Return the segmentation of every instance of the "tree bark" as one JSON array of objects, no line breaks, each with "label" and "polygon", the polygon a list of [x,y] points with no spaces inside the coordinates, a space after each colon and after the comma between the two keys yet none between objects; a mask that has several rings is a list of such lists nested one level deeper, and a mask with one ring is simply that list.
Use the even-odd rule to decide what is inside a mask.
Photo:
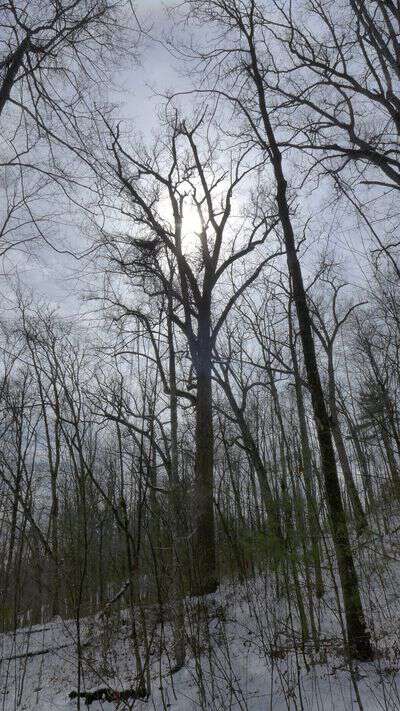
[{"label": "tree bark", "polygon": [[8,100],[19,69],[22,65],[23,60],[25,55],[29,49],[30,41],[29,36],[26,36],[18,46],[10,58],[3,82],[0,88],[0,116]]},{"label": "tree bark", "polygon": [[194,516],[195,527],[194,534],[194,555],[195,567],[192,594],[202,595],[215,592],[218,586],[216,567],[215,531],[213,495],[214,439],[212,399],[211,352],[211,336],[210,309],[206,307],[203,313],[199,313],[198,326],[198,339],[195,366],[197,378],[197,393],[195,419],[195,453]]},{"label": "tree bark", "polygon": [[169,366],[170,404],[171,430],[171,451],[170,456],[171,462],[170,485],[170,509],[173,519],[171,528],[172,534],[172,567],[171,574],[172,580],[174,652],[176,669],[182,668],[185,661],[185,620],[182,594],[183,592],[181,583],[182,573],[180,569],[182,547],[180,543],[182,536],[182,508],[181,491],[179,475],[178,430],[178,415],[176,390],[177,386],[174,340],[172,317],[173,310],[172,297],[168,299],[168,332]]}]

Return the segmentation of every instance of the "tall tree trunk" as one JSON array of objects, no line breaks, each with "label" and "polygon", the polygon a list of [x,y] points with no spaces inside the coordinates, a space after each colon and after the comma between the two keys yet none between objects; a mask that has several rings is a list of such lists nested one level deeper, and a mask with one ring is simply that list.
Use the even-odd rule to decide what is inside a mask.
[{"label": "tall tree trunk", "polygon": [[220,379],[219,381],[228,399],[230,405],[233,411],[242,436],[244,447],[249,460],[253,466],[256,473],[263,504],[268,517],[269,538],[273,548],[283,543],[283,536],[278,509],[272,490],[268,481],[267,472],[258,447],[247,422],[242,409],[238,404],[229,382],[227,373],[225,379]]},{"label": "tall tree trunk", "polygon": [[182,549],[181,540],[183,536],[182,525],[182,503],[179,473],[178,432],[178,414],[176,390],[177,386],[174,338],[172,320],[172,297],[168,301],[168,333],[169,367],[170,405],[171,429],[171,442],[170,459],[171,463],[170,482],[170,510],[172,514],[172,569],[171,573],[172,589],[174,652],[176,668],[181,668],[185,661],[185,623],[183,599],[182,572]]},{"label": "tall tree trunk", "polygon": [[4,586],[2,593],[4,609],[7,607],[7,597],[13,562],[16,542],[16,538],[18,514],[18,506],[21,480],[21,476],[18,472],[16,480],[15,489],[16,489],[13,500],[11,520],[8,546],[5,569],[4,582]]},{"label": "tall tree trunk", "polygon": [[279,160],[276,164],[276,175],[278,184],[277,197],[282,224],[284,231],[289,273],[292,279],[294,299],[300,328],[300,332],[307,377],[311,393],[313,410],[319,446],[332,533],[336,554],[342,590],[348,637],[349,652],[357,658],[367,660],[373,658],[373,652],[364,616],[359,589],[359,585],[350,543],[345,512],[342,501],[330,426],[330,420],[325,401],[317,363],[315,347],[312,334],[311,323],[301,271],[296,248],[286,195],[286,184]]},{"label": "tall tree trunk", "polygon": [[311,448],[310,448],[303,391],[296,349],[293,334],[293,326],[290,301],[288,314],[289,318],[289,340],[294,376],[297,411],[299,423],[301,458],[302,467],[304,475],[304,482],[308,513],[308,521],[309,533],[311,541],[311,552],[314,568],[316,594],[318,598],[322,598],[324,594],[324,586],[322,573],[320,549],[320,523],[318,515],[318,509],[313,478]]},{"label": "tall tree trunk", "polygon": [[333,538],[341,583],[346,621],[349,653],[358,659],[369,660],[373,658],[373,651],[367,629],[362,606],[358,580],[350,543],[345,512],[342,501],[331,431],[330,419],[326,405],[318,367],[310,314],[307,301],[300,264],[298,258],[287,193],[287,185],[282,166],[282,157],[269,116],[262,75],[260,69],[253,35],[249,33],[248,38],[251,66],[249,70],[257,91],[260,111],[266,135],[266,142],[272,162],[276,184],[276,198],[285,244],[288,269],[292,284],[294,301],[298,318],[304,361],[311,395],[314,418],[320,450],[321,462]]},{"label": "tall tree trunk", "polygon": [[50,517],[51,533],[51,541],[53,556],[51,563],[53,570],[53,583],[51,607],[52,618],[60,614],[60,581],[59,550],[58,517],[59,509],[57,487],[57,476],[52,476],[51,484],[52,498],[52,505]]},{"label": "tall tree trunk", "polygon": [[347,408],[342,395],[339,390],[340,408],[346,420],[350,435],[357,459],[358,464],[361,474],[366,497],[368,509],[373,506],[374,496],[370,472],[366,455],[363,449],[356,426]]},{"label": "tall tree trunk", "polygon": [[360,535],[367,527],[367,521],[355,482],[353,476],[342,434],[340,426],[336,396],[337,398],[332,348],[331,346],[328,351],[328,380],[329,402],[332,433],[338,456],[355,519],[357,531]]},{"label": "tall tree trunk", "polygon": [[197,393],[195,413],[196,422],[195,427],[195,471],[194,494],[194,520],[195,524],[194,539],[194,558],[195,566],[192,594],[202,595],[217,591],[218,583],[216,564],[215,531],[213,496],[214,470],[214,440],[212,394],[211,359],[211,333],[210,312],[209,308],[205,308],[203,313],[199,313],[198,326],[198,340],[195,367],[197,379]]},{"label": "tall tree trunk", "polygon": [[342,434],[339,423],[337,420],[332,423],[332,432],[340,464],[343,474],[347,490],[355,518],[356,526],[358,533],[362,533],[367,527],[367,521],[361,501],[353,476]]},{"label": "tall tree trunk", "polygon": [[397,495],[399,495],[400,489],[400,478],[399,469],[396,460],[390,437],[386,423],[383,422],[379,424],[379,429],[381,436],[383,444],[384,449],[386,453],[387,462],[394,486]]}]

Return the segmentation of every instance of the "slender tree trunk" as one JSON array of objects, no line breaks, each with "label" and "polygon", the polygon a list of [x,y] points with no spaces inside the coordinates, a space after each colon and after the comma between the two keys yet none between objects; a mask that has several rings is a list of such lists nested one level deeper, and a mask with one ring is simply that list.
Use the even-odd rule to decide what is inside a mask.
[{"label": "slender tree trunk", "polygon": [[366,341],[364,344],[364,350],[368,358],[378,386],[381,392],[383,404],[383,415],[378,424],[387,458],[390,473],[392,477],[396,495],[399,496],[400,488],[400,476],[399,469],[392,444],[392,434],[396,442],[399,455],[400,455],[400,441],[398,437],[397,430],[393,417],[392,409],[386,388],[380,377],[380,370],[376,360],[370,343]]},{"label": "slender tree trunk", "polygon": [[249,460],[253,466],[256,473],[262,500],[268,517],[269,535],[272,547],[282,544],[283,537],[278,510],[268,479],[266,469],[260,454],[259,449],[250,429],[242,410],[239,406],[226,376],[224,380],[220,379],[220,383],[224,390],[237,421],[242,437],[245,450]]},{"label": "slender tree trunk", "polygon": [[318,367],[310,317],[302,275],[297,253],[286,194],[287,184],[282,172],[280,156],[279,160],[275,160],[275,170],[277,182],[277,200],[285,239],[288,267],[292,281],[294,298],[299,324],[305,366],[311,394],[314,417],[319,445],[322,469],[332,532],[342,589],[347,629],[349,653],[357,658],[366,660],[373,658],[373,652],[363,612],[358,580],[350,543],[345,512],[342,501],[330,426],[330,420],[325,401]]},{"label": "slender tree trunk", "polygon": [[310,316],[300,264],[298,258],[287,193],[287,184],[282,167],[282,157],[269,116],[262,77],[259,66],[257,54],[252,35],[248,35],[251,64],[251,75],[257,90],[260,111],[266,135],[276,182],[276,197],[280,220],[283,232],[289,273],[292,282],[293,294],[299,325],[304,361],[311,395],[314,418],[319,445],[322,471],[324,480],[332,533],[336,554],[342,590],[346,620],[349,652],[354,657],[365,660],[373,659],[373,651],[367,629],[362,606],[358,580],[350,543],[346,518],[341,495],[331,431],[330,420],[324,397],[318,366]]},{"label": "slender tree trunk", "polygon": [[340,407],[346,420],[357,459],[361,474],[367,501],[366,505],[370,508],[372,507],[374,500],[374,496],[370,473],[366,456],[364,451],[355,425],[346,407],[342,397],[340,395]]},{"label": "slender tree trunk", "polygon": [[362,533],[367,527],[367,521],[361,501],[352,473],[351,468],[339,423],[335,421],[332,426],[332,432],[340,464],[343,474],[346,486],[355,518],[356,526],[358,533]]},{"label": "slender tree trunk", "polygon": [[291,314],[289,314],[290,345],[294,372],[297,411],[299,423],[301,458],[302,468],[304,476],[304,485],[306,497],[308,513],[308,525],[311,542],[311,552],[314,568],[316,594],[318,598],[322,598],[324,594],[324,585],[322,573],[320,547],[320,524],[318,514],[318,509],[313,478],[312,459],[305,410],[304,398],[301,381],[296,351],[292,336]]},{"label": "slender tree trunk", "polygon": [[58,515],[59,509],[57,489],[57,476],[52,476],[51,486],[52,494],[52,505],[50,519],[51,517],[51,541],[53,556],[51,563],[53,570],[53,579],[51,609],[52,618],[58,615],[60,610],[60,581],[59,558],[59,546],[58,523]]},{"label": "slender tree trunk", "polygon": [[360,595],[358,579],[352,554],[345,512],[342,501],[330,426],[330,422],[320,378],[312,332],[311,322],[301,270],[298,258],[286,195],[287,185],[281,167],[280,157],[274,162],[277,182],[277,200],[284,232],[289,272],[292,280],[294,300],[298,318],[305,365],[311,394],[314,417],[319,445],[322,469],[332,532],[342,589],[347,629],[349,652],[357,658],[366,660],[373,658],[373,652],[366,626]]},{"label": "slender tree trunk", "polygon": [[390,437],[386,424],[383,421],[379,426],[380,431],[384,449],[386,453],[386,456],[389,469],[393,482],[397,495],[399,494],[400,490],[400,478],[399,469],[396,460]]},{"label": "slender tree trunk", "polygon": [[332,349],[330,348],[328,352],[328,378],[329,402],[332,433],[340,464],[354,515],[358,533],[362,533],[367,527],[367,521],[355,482],[353,476],[342,434],[340,426],[336,397],[336,388]]},{"label": "slender tree trunk", "polygon": [[[7,602],[7,596],[8,590],[14,555],[14,552],[16,540],[17,522],[18,516],[18,504],[19,502],[17,493],[15,493],[13,501],[11,521],[7,556],[5,570],[3,596],[5,606]],[[19,492],[21,480],[20,475],[17,475],[16,486],[16,492]]]},{"label": "slender tree trunk", "polygon": [[170,510],[172,514],[172,569],[171,573],[172,587],[174,652],[176,668],[181,668],[185,661],[185,624],[182,581],[182,547],[181,540],[183,536],[182,525],[182,508],[181,491],[179,475],[178,430],[178,415],[176,389],[177,388],[175,354],[172,318],[172,298],[169,298],[168,309],[168,331],[169,365],[170,405],[171,429],[171,446],[170,457],[171,463],[170,486]]}]

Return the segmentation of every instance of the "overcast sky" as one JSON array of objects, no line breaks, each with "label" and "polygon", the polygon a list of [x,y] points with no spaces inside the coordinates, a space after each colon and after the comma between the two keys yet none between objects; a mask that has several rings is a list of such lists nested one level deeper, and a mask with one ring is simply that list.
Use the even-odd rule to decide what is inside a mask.
[{"label": "overcast sky", "polygon": [[[158,40],[169,30],[163,7],[173,4],[173,0],[164,1],[156,0],[140,0],[137,4],[138,14],[143,25],[151,28],[151,33],[155,40],[148,39],[142,44],[139,63],[122,73],[120,67],[115,66],[116,97],[121,106],[120,117],[132,121],[132,130],[141,132],[148,138],[157,128],[157,108],[161,101],[159,95],[170,89],[186,88],[189,82],[180,75],[176,62]],[[14,253],[5,260],[4,269],[6,274],[11,273],[16,263],[18,268],[18,280],[24,285],[32,289],[36,300],[47,301],[60,310],[60,314],[81,319],[95,320],[93,313],[96,309],[95,305],[82,302],[80,297],[97,278],[84,260],[79,262],[68,256],[57,254],[45,246],[36,246],[33,255],[28,258],[23,254]],[[338,221],[335,210],[326,215],[326,230],[332,231],[332,239],[340,246],[352,276],[360,275],[363,263],[361,237],[355,238],[354,232],[351,228],[338,230],[334,229]],[[319,206],[314,201],[321,198],[310,196],[308,207],[313,210]],[[58,231],[57,244],[62,243],[65,224]],[[361,249],[359,254],[352,252],[356,241]],[[5,285],[2,290],[3,297],[8,298],[9,291]],[[12,314],[12,300],[9,307]]]},{"label": "overcast sky", "polygon": [[[29,252],[10,252],[4,260],[1,294],[6,313],[13,314],[14,298],[9,287],[10,277],[13,283],[32,290],[35,301],[48,302],[60,311],[60,315],[70,316],[79,319],[87,315],[89,319],[94,308],[93,304],[81,303],[81,299],[94,279],[93,270],[84,259],[78,261],[67,255],[61,255],[48,247],[37,243]],[[160,42],[149,39],[142,43],[138,64],[123,72],[119,66],[115,67],[116,100],[121,104],[121,117],[131,120],[134,132],[141,132],[148,138],[157,127],[157,108],[161,99],[156,95],[176,86],[180,80],[173,68],[174,62]],[[137,4],[139,18],[144,27],[150,28],[154,37],[161,37],[167,25],[164,8],[173,1],[161,2],[157,0],[140,0]],[[66,224],[60,224],[55,230],[54,244],[61,245],[65,237]]]}]

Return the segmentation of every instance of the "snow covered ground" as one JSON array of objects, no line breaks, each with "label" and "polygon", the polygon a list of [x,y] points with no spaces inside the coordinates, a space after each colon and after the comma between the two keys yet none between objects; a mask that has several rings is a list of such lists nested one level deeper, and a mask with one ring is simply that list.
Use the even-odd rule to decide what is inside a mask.
[{"label": "snow covered ground", "polygon": [[[382,563],[381,549],[365,551],[363,566],[363,585],[364,601],[377,654],[374,663],[358,663],[350,667],[344,660],[340,631],[340,620],[333,590],[327,592],[318,612],[322,642],[318,653],[308,642],[302,645],[294,610],[274,593],[273,584],[267,575],[248,580],[244,585],[224,585],[219,592],[202,602],[202,623],[197,625],[199,600],[186,600],[188,654],[185,666],[178,672],[170,673],[173,665],[170,622],[154,623],[150,649],[151,695],[147,701],[116,702],[95,701],[89,708],[93,711],[118,709],[188,711],[194,709],[256,711],[345,711],[355,709],[366,711],[400,711],[400,603],[398,548],[387,547],[385,559]],[[77,701],[69,699],[69,693],[77,688],[78,655],[76,621],[57,621],[0,636],[1,667],[0,672],[0,709],[7,711],[22,709],[45,711],[77,709]],[[81,690],[105,687],[122,690],[134,686],[134,656],[129,626],[124,613],[102,624],[97,619],[82,620],[80,634],[82,648]]]}]

